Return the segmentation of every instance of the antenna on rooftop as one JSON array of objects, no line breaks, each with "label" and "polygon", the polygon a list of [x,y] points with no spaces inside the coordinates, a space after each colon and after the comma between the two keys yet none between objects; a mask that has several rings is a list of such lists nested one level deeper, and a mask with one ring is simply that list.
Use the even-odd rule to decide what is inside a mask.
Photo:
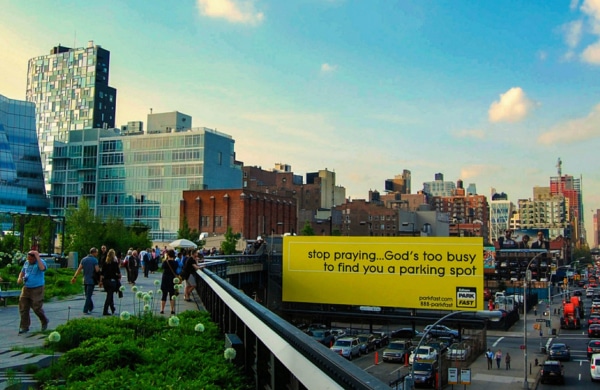
[{"label": "antenna on rooftop", "polygon": [[558,172],[558,176],[561,177],[562,177],[562,162],[559,156],[557,163],[556,167],[557,167]]}]

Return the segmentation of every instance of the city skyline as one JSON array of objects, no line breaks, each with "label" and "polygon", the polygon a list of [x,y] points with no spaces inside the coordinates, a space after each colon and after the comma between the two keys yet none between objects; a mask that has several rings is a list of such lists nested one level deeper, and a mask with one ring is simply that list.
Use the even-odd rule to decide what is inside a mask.
[{"label": "city skyline", "polygon": [[85,47],[90,40],[111,52],[110,85],[118,90],[116,126],[138,120],[145,121],[149,112],[179,111],[192,116],[196,125],[216,129],[234,137],[238,161],[269,169],[279,162],[289,164],[299,175],[321,169],[335,170],[337,184],[347,188],[347,197],[367,199],[369,190],[384,191],[384,181],[407,169],[412,172],[412,193],[418,191],[440,171],[449,182],[476,183],[478,193],[489,197],[491,188],[507,193],[511,201],[533,197],[533,186],[549,186],[549,178],[557,175],[557,159],[563,160],[562,173],[582,178],[585,226],[590,240],[592,211],[600,208],[600,180],[594,153],[600,145],[600,98],[593,92],[600,90],[600,28],[600,4],[593,1],[471,3],[462,1],[445,3],[314,0],[281,3],[274,1],[201,0],[181,2],[108,1],[98,4],[71,2],[5,2],[0,20],[0,32],[7,42],[0,66],[0,93],[11,99],[25,100],[28,59],[49,53],[53,46]]}]

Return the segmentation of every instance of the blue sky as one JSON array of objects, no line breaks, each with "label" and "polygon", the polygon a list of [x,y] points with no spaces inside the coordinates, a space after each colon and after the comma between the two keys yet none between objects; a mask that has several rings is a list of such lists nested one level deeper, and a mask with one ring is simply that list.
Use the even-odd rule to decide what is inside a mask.
[{"label": "blue sky", "polygon": [[383,191],[383,182],[409,168],[415,193],[439,171],[446,180],[477,184],[478,193],[489,196],[491,187],[508,194],[511,201],[532,197],[532,186],[548,186],[549,177],[557,175],[556,161],[561,157],[563,173],[583,178],[585,222],[590,238],[592,211],[600,208],[600,76],[600,0],[473,1],[227,0],[135,1],[106,0],[101,2],[1,0],[0,27],[0,94],[16,99],[25,99],[27,59],[48,53],[54,45],[85,47],[89,39],[111,51],[110,85],[117,88],[117,126],[133,120],[145,121],[151,107],[155,113],[177,110],[192,116],[194,127],[206,126],[231,135],[236,141],[237,160],[268,169],[278,162],[288,163],[298,175],[322,169],[336,170],[338,184],[346,187],[349,198],[367,198],[369,189]]}]

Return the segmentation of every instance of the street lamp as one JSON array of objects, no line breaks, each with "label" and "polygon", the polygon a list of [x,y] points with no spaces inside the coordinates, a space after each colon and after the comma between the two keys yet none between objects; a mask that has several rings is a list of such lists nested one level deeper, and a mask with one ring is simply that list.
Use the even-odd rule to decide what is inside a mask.
[{"label": "street lamp", "polygon": [[524,332],[524,378],[523,389],[529,389],[527,371],[528,373],[527,364],[527,287],[528,283],[531,279],[531,272],[529,268],[534,260],[545,253],[545,252],[536,255],[530,260],[526,268],[526,276],[524,282],[524,292],[523,296],[524,312],[524,328],[523,326]]},{"label": "street lamp", "polygon": [[[431,327],[424,332],[415,350],[415,356],[423,341],[427,339],[430,331],[435,328],[435,326],[442,322],[448,318],[458,314],[468,313],[472,313],[472,311],[466,311],[457,311],[451,312],[437,320]],[[493,311],[482,310],[474,312],[479,316],[494,321],[499,321],[502,317],[503,313],[500,311]],[[414,365],[414,361],[410,371],[410,382],[405,377],[404,389],[414,389]]]}]

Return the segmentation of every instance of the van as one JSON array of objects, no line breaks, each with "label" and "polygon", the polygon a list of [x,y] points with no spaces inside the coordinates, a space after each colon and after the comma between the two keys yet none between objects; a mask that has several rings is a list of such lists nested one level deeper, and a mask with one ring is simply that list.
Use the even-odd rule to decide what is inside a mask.
[{"label": "van", "polygon": [[597,381],[595,380],[600,380],[600,353],[596,353],[591,356],[590,361],[590,373],[592,382]]}]

